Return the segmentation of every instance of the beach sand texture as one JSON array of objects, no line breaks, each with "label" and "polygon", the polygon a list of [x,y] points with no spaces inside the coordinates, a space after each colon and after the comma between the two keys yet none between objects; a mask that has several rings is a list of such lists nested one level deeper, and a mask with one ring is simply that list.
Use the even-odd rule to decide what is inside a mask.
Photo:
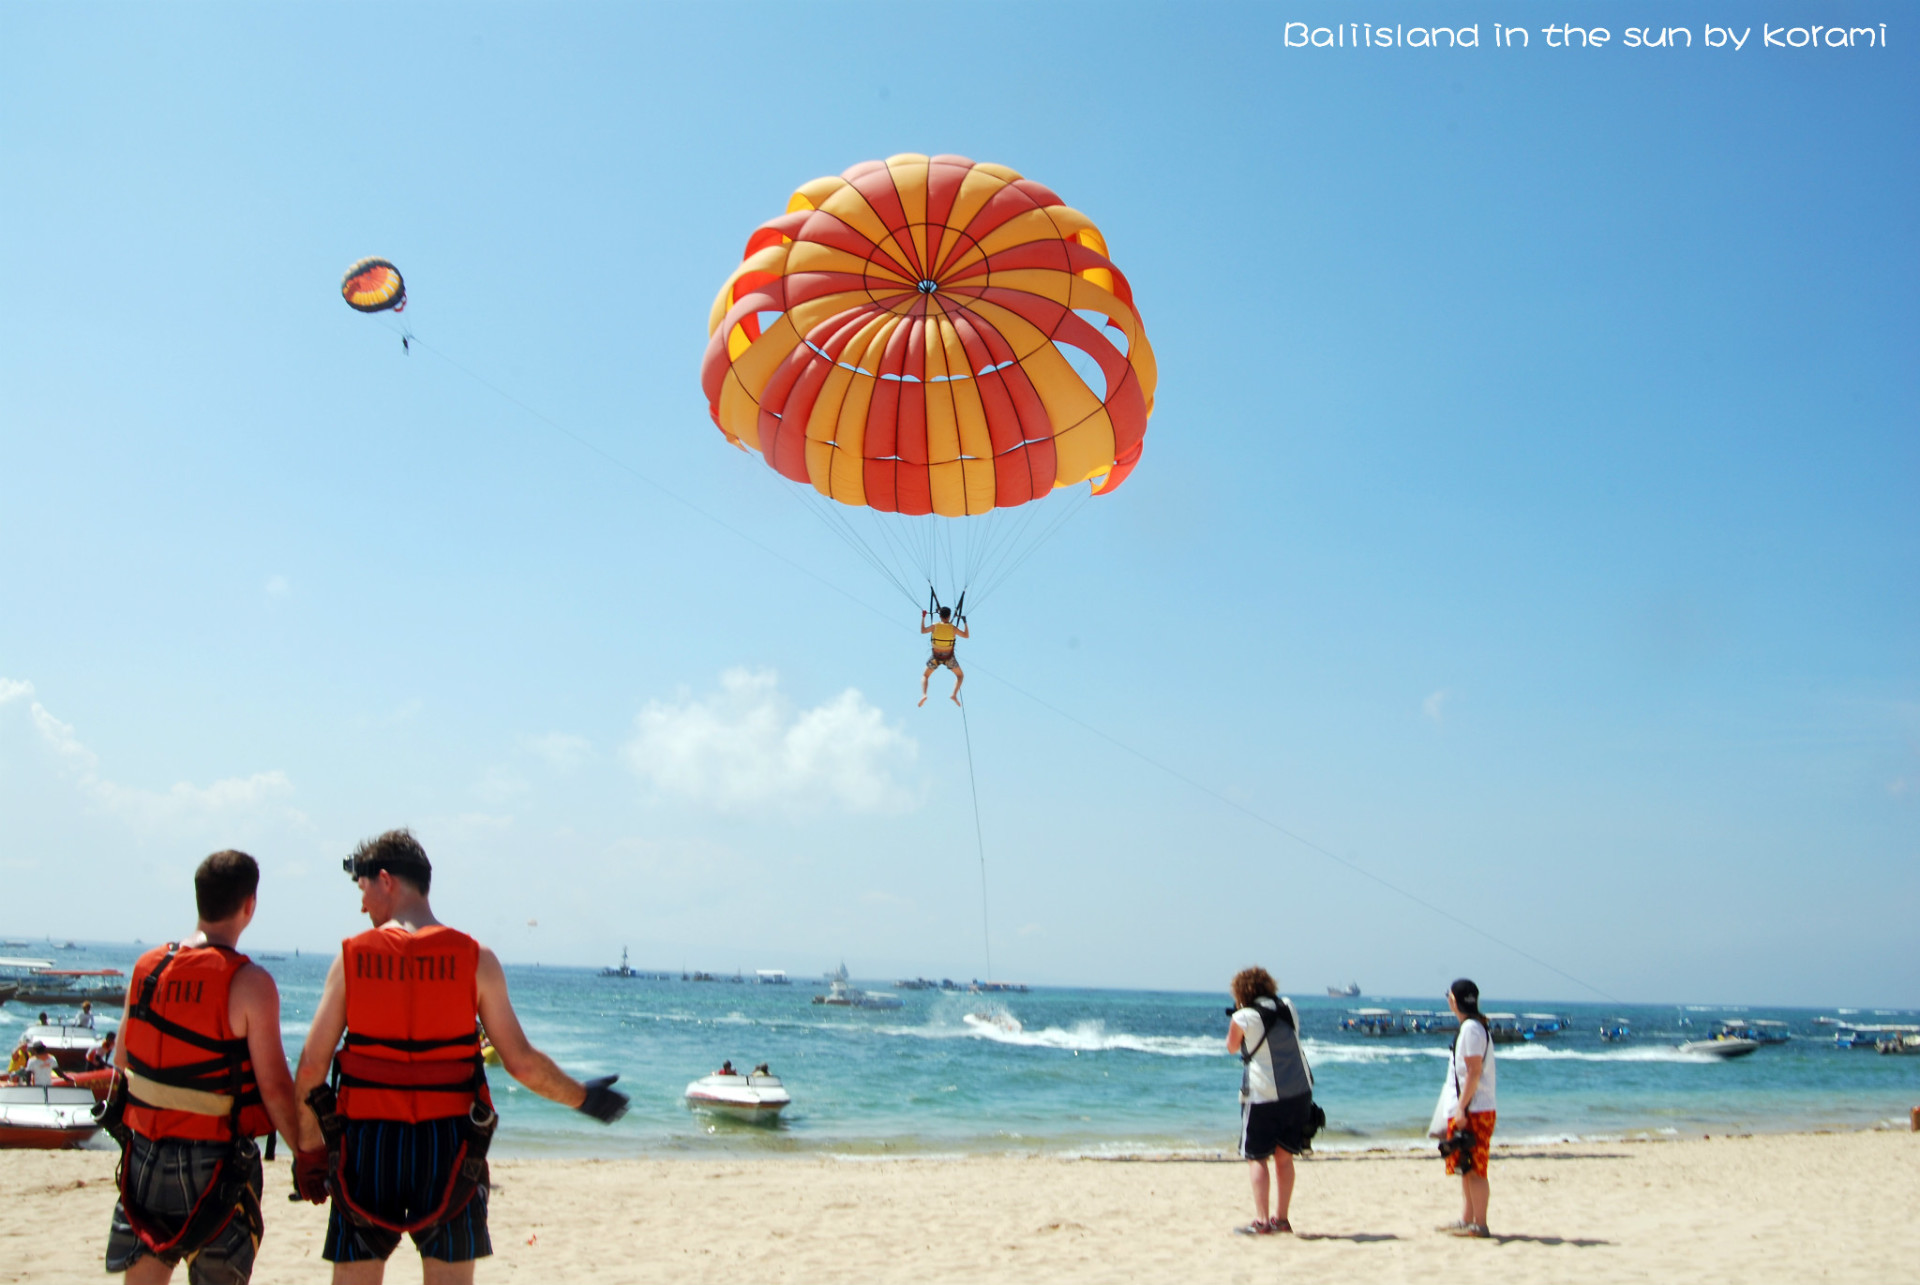
[{"label": "beach sand texture", "polygon": [[[1508,1281],[1913,1281],[1920,1234],[1920,1136],[1884,1131],[1701,1139],[1660,1143],[1518,1147],[1494,1152],[1491,1243],[1453,1240],[1432,1229],[1458,1213],[1457,1186],[1431,1157],[1367,1152],[1304,1161],[1292,1215],[1297,1237],[1238,1237],[1229,1229],[1251,1216],[1242,1162],[1105,1161],[1010,1157],[845,1162],[831,1159],[641,1160],[506,1160],[495,1164],[494,1258],[482,1264],[478,1279],[585,1282],[672,1281],[838,1282],[1047,1281],[1420,1281],[1486,1266]],[[96,1281],[112,1203],[113,1154],[10,1152],[0,1167],[0,1282]],[[289,1204],[285,1160],[269,1169],[267,1237],[254,1278],[263,1283],[327,1281],[319,1253],[325,1210]],[[405,1242],[390,1264],[389,1282],[419,1281],[419,1261]]]}]

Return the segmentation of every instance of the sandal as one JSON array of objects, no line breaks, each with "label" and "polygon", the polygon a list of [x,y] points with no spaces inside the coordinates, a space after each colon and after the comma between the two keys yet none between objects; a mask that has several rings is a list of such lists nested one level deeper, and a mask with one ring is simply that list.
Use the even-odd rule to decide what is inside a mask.
[{"label": "sandal", "polygon": [[1451,1235],[1464,1238],[1491,1238],[1491,1232],[1485,1224],[1469,1223],[1462,1223],[1449,1231]]},{"label": "sandal", "polygon": [[1265,1235],[1269,1233],[1271,1229],[1270,1224],[1262,1220],[1258,1220],[1246,1225],[1233,1228],[1235,1234],[1251,1236]]},{"label": "sandal", "polygon": [[1434,1226],[1434,1231],[1445,1234],[1456,1234],[1469,1225],[1463,1220],[1455,1220]]},{"label": "sandal", "polygon": [[1267,1233],[1272,1234],[1291,1234],[1293,1230],[1289,1220],[1283,1218],[1269,1221],[1267,1225]]}]

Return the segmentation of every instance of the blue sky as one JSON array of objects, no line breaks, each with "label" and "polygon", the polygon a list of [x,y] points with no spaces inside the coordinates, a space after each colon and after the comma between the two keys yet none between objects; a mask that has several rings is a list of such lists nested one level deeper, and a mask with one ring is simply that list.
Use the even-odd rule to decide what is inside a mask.
[{"label": "blue sky", "polygon": [[[515,959],[705,967],[979,975],[979,883],[961,723],[951,704],[914,708],[922,651],[911,609],[713,430],[697,380],[708,305],[751,230],[805,180],[898,151],[955,152],[1014,166],[1095,218],[1132,282],[1162,373],[1143,464],[1121,491],[1093,501],[973,618],[968,690],[998,973],[1033,981],[1211,988],[1255,958],[1302,992],[1336,980],[1423,995],[1468,972],[1492,995],[1583,998],[1592,992],[1369,882],[1027,699],[1023,691],[1576,978],[1623,999],[1913,1004],[1920,968],[1905,931],[1920,904],[1920,438],[1915,431],[1920,67],[1897,20],[1889,49],[1764,49],[1760,27],[1901,19],[1869,5],[1741,5],[1745,49],[1628,50],[1629,5],[1569,13],[1614,28],[1605,49],[1486,48],[1491,22],[1543,24],[1539,5],[1295,6],[20,6],[0,9],[15,64],[0,87],[12,304],[0,314],[0,566],[0,932],[152,940],[185,928],[191,865],[213,847],[247,846],[266,867],[259,944],[321,948],[355,927],[339,856],[366,833],[413,824],[442,870],[435,903]],[[1482,49],[1286,50],[1284,21],[1482,23]],[[374,253],[406,270],[418,355],[338,299],[339,272]],[[1697,29],[1726,10],[1678,3],[1658,20]],[[436,354],[506,390],[589,450]]]}]

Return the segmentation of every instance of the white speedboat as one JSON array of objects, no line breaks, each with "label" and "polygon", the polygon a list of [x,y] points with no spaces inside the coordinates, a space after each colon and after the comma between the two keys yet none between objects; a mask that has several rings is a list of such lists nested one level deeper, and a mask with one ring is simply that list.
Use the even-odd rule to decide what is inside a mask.
[{"label": "white speedboat", "polygon": [[85,1086],[62,1086],[46,1087],[0,1086],[0,1148],[58,1149],[79,1146],[98,1132],[100,1126],[93,1114],[95,1100],[93,1092]]},{"label": "white speedboat", "polygon": [[688,1107],[754,1123],[776,1124],[780,1112],[791,1103],[791,1098],[779,1077],[770,1073],[757,1071],[751,1074],[717,1073],[701,1077],[688,1085],[684,1097]]},{"label": "white speedboat", "polygon": [[893,1010],[903,1007],[903,1002],[898,995],[889,992],[867,991],[849,986],[844,979],[835,979],[830,982],[829,994],[823,995],[814,995],[813,1004],[879,1010]]},{"label": "white speedboat", "polygon": [[1757,1041],[1729,1036],[1720,1036],[1712,1039],[1691,1041],[1681,1044],[1678,1049],[1683,1054],[1716,1058],[1724,1060],[1749,1055],[1761,1047]]},{"label": "white speedboat", "polygon": [[1016,1035],[1023,1032],[1022,1024],[1012,1014],[1002,1011],[966,1013],[962,1020],[973,1029],[989,1036],[1002,1035]]},{"label": "white speedboat", "polygon": [[108,1021],[97,1028],[64,1024],[35,1025],[26,1028],[16,1043],[29,1046],[36,1042],[44,1045],[60,1071],[68,1073],[87,1070],[86,1054],[97,1045],[114,1024]]}]

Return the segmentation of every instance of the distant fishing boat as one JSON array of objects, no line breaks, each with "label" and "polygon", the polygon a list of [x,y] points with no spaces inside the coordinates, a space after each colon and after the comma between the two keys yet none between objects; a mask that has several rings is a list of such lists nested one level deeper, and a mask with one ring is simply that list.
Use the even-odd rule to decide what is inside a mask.
[{"label": "distant fishing boat", "polygon": [[1717,1023],[1718,1033],[1726,1036],[1750,1040],[1758,1044],[1777,1044],[1789,1042],[1792,1038],[1790,1024],[1784,1021],[1768,1019],[1722,1019]]},{"label": "distant fishing boat", "polygon": [[1327,986],[1326,993],[1329,998],[1351,998],[1358,997],[1361,993],[1361,988],[1357,982],[1351,982],[1344,987],[1336,986]]},{"label": "distant fishing boat", "polygon": [[641,975],[629,966],[627,948],[623,947],[620,965],[616,968],[610,967],[601,969],[599,975],[603,977],[628,978],[634,978]]},{"label": "distant fishing boat", "polygon": [[1372,1038],[1396,1036],[1407,1033],[1407,1029],[1391,1011],[1383,1008],[1361,1008],[1353,1010],[1341,1023],[1341,1030]]},{"label": "distant fishing boat", "polygon": [[756,969],[756,979],[758,984],[769,985],[790,985],[790,978],[784,969],[772,968]]}]

